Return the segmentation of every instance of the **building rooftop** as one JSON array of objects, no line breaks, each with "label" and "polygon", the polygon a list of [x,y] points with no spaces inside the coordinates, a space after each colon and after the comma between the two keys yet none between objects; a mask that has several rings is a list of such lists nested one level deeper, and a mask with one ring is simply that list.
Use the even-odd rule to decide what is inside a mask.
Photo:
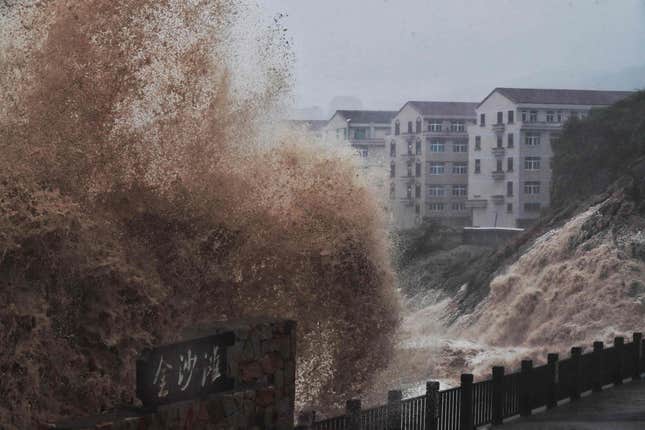
[{"label": "building rooftop", "polygon": [[469,117],[475,117],[476,115],[475,108],[477,107],[477,103],[467,102],[454,102],[432,101],[410,101],[406,103],[412,106],[425,116],[435,115],[442,116]]},{"label": "building rooftop", "polygon": [[352,123],[359,123],[363,124],[374,123],[385,123],[389,124],[397,112],[393,111],[383,111],[361,110],[339,110],[335,113],[339,114],[347,120],[351,120]]},{"label": "building rooftop", "polygon": [[554,104],[577,105],[596,105],[605,106],[613,104],[627,97],[634,93],[629,91],[612,91],[590,90],[552,89],[503,88],[496,88],[491,94],[497,91],[515,103],[526,104]]}]

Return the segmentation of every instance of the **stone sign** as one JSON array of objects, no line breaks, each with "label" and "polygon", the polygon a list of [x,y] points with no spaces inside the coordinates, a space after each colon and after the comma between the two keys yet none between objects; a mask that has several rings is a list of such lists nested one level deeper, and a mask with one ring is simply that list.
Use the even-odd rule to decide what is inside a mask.
[{"label": "stone sign", "polygon": [[145,407],[150,407],[187,400],[201,398],[207,395],[233,389],[233,381],[227,373],[227,348],[235,343],[235,336],[233,332],[228,332],[145,350],[137,361],[137,396],[143,403]]}]

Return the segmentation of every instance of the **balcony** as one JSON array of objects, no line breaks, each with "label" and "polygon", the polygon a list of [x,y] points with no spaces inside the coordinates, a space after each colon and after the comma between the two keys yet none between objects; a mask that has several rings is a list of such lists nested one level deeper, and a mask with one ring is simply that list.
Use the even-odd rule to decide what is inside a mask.
[{"label": "balcony", "polygon": [[525,121],[521,123],[521,130],[526,130],[530,131],[535,130],[535,131],[550,130],[559,130],[563,127],[564,123],[550,122],[529,122]]},{"label": "balcony", "polygon": [[491,197],[491,201],[496,205],[500,205],[504,203],[505,201],[505,196],[500,194],[496,195],[492,195]]},{"label": "balcony", "polygon": [[448,138],[455,137],[459,137],[468,138],[467,130],[461,131],[453,131],[444,128],[440,131],[424,131],[424,135],[427,139],[434,138],[439,138],[444,137]]},{"label": "balcony", "polygon": [[491,127],[493,131],[499,134],[499,133],[503,133],[505,130],[505,124],[503,123],[496,123],[498,124],[493,124]]},{"label": "balcony", "polygon": [[493,171],[492,174],[493,179],[497,181],[506,179],[505,178],[505,172],[503,171]]},{"label": "balcony", "polygon": [[369,146],[384,146],[385,144],[385,139],[383,138],[353,138],[349,140],[351,145],[356,146],[364,145]]},{"label": "balcony", "polygon": [[471,208],[484,209],[486,208],[488,203],[487,200],[483,199],[470,199],[472,200],[467,200],[465,204],[467,208]]},{"label": "balcony", "polygon": [[493,155],[496,157],[503,157],[505,154],[505,148],[503,147],[493,147],[492,150]]}]

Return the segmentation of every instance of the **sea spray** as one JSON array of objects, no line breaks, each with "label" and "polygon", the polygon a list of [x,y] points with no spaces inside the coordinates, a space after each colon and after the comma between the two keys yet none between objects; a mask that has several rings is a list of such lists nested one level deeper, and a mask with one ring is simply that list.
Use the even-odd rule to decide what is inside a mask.
[{"label": "sea spray", "polygon": [[427,380],[439,380],[444,387],[459,384],[459,373],[475,373],[476,379],[488,379],[493,365],[504,365],[508,372],[518,371],[521,359],[532,358],[536,365],[545,364],[547,353],[555,352],[566,358],[572,346],[580,346],[590,349],[594,340],[601,340],[610,345],[614,336],[629,336],[634,331],[640,331],[645,317],[645,264],[639,250],[643,249],[642,218],[628,191],[617,187],[598,204],[584,209],[561,225],[534,237],[515,261],[505,267],[501,266],[490,284],[490,292],[472,313],[459,314],[458,301],[467,290],[465,285],[453,298],[438,290],[427,291],[424,298],[430,305],[405,311],[394,355],[387,368],[378,374],[376,388],[369,398],[382,403],[385,389],[404,388],[409,395],[422,394]]},{"label": "sea spray", "polygon": [[386,235],[378,204],[347,159],[288,131],[264,132],[263,126],[290,86],[278,31],[263,31],[255,57],[263,79],[244,86],[233,65],[229,30],[244,15],[234,3],[218,0],[187,2],[175,0],[66,1],[52,0],[43,2],[17,1],[1,5],[3,48],[0,64],[0,142],[3,152],[0,194],[0,300],[4,304],[0,312],[0,421],[8,429],[34,428],[37,422],[72,415],[95,413],[118,405],[134,403],[134,364],[137,353],[147,345],[175,340],[183,328],[212,321],[263,315],[295,319],[298,323],[297,397],[300,404],[328,407],[360,392],[389,360],[399,309],[389,262]]}]

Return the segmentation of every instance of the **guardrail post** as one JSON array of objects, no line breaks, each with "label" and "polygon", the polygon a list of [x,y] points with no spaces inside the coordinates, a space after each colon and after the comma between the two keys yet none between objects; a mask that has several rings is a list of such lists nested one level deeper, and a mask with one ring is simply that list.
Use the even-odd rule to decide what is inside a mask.
[{"label": "guardrail post", "polygon": [[571,356],[571,364],[572,368],[569,394],[571,401],[575,401],[580,399],[581,385],[581,363],[582,347],[572,347],[570,352]]},{"label": "guardrail post", "polygon": [[492,425],[501,425],[503,422],[503,413],[504,391],[503,381],[504,377],[504,366],[496,366],[492,368]]},{"label": "guardrail post", "polygon": [[299,413],[297,419],[296,423],[295,430],[305,430],[312,429],[315,421],[315,410],[304,410]]},{"label": "guardrail post", "polygon": [[547,364],[549,367],[549,377],[547,381],[546,380],[547,386],[546,394],[547,398],[546,401],[546,406],[548,410],[557,406],[557,389],[559,381],[559,371],[558,367],[559,363],[559,357],[557,353],[549,353],[547,356]]},{"label": "guardrail post", "polygon": [[361,399],[351,399],[346,402],[347,430],[360,430],[361,426]]},{"label": "guardrail post", "polygon": [[642,349],[642,333],[636,331],[633,335],[633,371],[632,380],[640,380],[642,371],[642,358],[643,354]]},{"label": "guardrail post", "polygon": [[387,402],[387,430],[401,430],[402,391],[398,390],[388,391]]},{"label": "guardrail post", "polygon": [[531,402],[532,380],[532,369],[533,365],[532,360],[522,360],[521,365],[520,383],[519,392],[519,408],[520,416],[531,416]]},{"label": "guardrail post", "polygon": [[602,383],[604,371],[603,364],[603,353],[604,345],[602,341],[597,341],[593,343],[593,352],[592,356],[593,364],[593,371],[592,392],[602,392]]},{"label": "guardrail post", "polygon": [[623,381],[623,370],[624,348],[624,337],[615,337],[614,342],[615,355],[614,362],[613,383],[616,385],[622,385]]},{"label": "guardrail post", "polygon": [[440,383],[436,381],[430,381],[426,383],[426,414],[425,421],[426,425],[425,430],[437,430],[438,426],[438,419],[440,408],[439,397],[439,393]]},{"label": "guardrail post", "polygon": [[474,429],[473,406],[473,374],[461,374],[461,394],[460,417],[460,429]]}]

